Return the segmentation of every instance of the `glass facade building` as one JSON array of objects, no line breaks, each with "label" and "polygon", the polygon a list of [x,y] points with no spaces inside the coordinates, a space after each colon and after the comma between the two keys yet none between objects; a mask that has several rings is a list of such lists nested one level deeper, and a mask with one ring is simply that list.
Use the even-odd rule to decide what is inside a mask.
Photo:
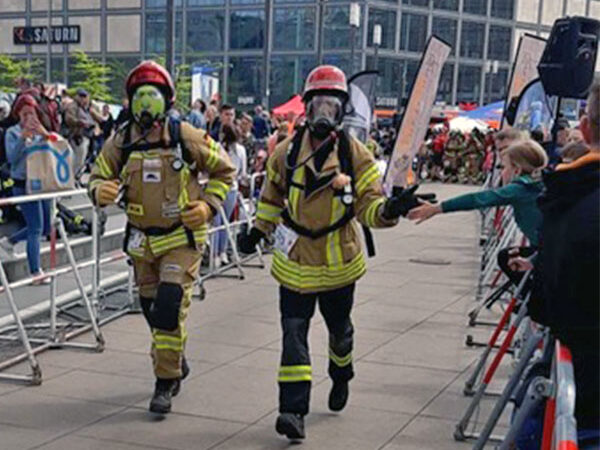
[{"label": "glass facade building", "polygon": [[[276,106],[301,90],[305,76],[320,61],[337,65],[348,73],[376,67],[382,72],[377,89],[377,106],[395,108],[399,94],[409,92],[421,54],[430,35],[435,34],[454,46],[443,71],[437,100],[451,104],[462,102],[485,103],[503,98],[512,60],[520,34],[526,33],[546,36],[556,18],[566,15],[585,15],[600,18],[600,0],[360,0],[360,26],[353,31],[349,23],[350,0],[176,0],[175,61],[179,63],[212,68],[219,76],[222,95],[227,102],[245,108],[267,101],[270,107]],[[166,0],[53,0],[52,24],[77,24],[81,26],[81,43],[74,45],[53,45],[52,80],[69,83],[70,52],[79,49],[114,66],[113,90],[121,90],[124,74],[141,59],[164,54],[166,46]],[[0,52],[23,58],[40,58],[45,65],[46,45],[23,46],[12,43],[13,26],[48,24],[47,0],[0,0]],[[382,37],[376,58],[373,42],[373,29],[376,23],[382,26]],[[498,73],[486,72],[486,61],[497,61]]]}]

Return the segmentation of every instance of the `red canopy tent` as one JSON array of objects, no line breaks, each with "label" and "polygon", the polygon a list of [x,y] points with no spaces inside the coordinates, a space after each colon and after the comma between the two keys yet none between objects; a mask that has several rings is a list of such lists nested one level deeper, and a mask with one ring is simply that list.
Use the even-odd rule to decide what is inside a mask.
[{"label": "red canopy tent", "polygon": [[296,116],[300,116],[304,114],[304,105],[302,101],[302,97],[297,94],[290,99],[286,102],[272,109],[274,115],[286,117],[289,113],[293,113],[295,117]]}]

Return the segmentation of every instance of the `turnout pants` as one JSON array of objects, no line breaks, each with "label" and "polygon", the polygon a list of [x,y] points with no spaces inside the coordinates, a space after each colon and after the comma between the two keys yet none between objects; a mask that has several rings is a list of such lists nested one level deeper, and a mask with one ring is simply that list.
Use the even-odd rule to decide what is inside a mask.
[{"label": "turnout pants", "polygon": [[329,333],[329,362],[328,373],[334,382],[350,381],[354,374],[352,364],[353,328],[350,317],[352,307],[355,283],[340,288],[324,292],[303,294],[280,286],[280,301],[281,323],[283,334],[283,348],[278,378],[280,411],[304,415],[308,414],[312,375],[312,371],[307,338],[311,319],[314,313],[317,300]]},{"label": "turnout pants", "polygon": [[144,252],[144,257],[132,257],[136,281],[139,288],[141,305],[145,317],[151,329],[152,337],[151,354],[154,372],[157,378],[168,379],[181,378],[182,358],[187,337],[185,322],[191,302],[193,283],[200,264],[201,256],[201,251],[186,246],[176,248],[159,257],[153,257],[147,248]]}]

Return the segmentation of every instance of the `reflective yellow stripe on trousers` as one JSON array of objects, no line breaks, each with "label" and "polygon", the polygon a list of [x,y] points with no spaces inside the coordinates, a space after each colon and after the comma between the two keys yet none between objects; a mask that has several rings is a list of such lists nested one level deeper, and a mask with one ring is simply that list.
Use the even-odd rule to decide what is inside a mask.
[{"label": "reflective yellow stripe on trousers", "polygon": [[294,366],[281,366],[279,370],[279,374],[278,379],[279,382],[289,382],[312,381],[312,367],[309,365],[296,365]]}]

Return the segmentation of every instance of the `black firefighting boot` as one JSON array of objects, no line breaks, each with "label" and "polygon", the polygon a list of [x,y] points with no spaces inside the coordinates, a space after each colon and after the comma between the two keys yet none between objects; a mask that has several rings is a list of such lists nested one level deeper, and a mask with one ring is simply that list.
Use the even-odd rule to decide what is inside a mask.
[{"label": "black firefighting boot", "polygon": [[188,366],[185,356],[183,356],[182,359],[182,374],[181,378],[176,380],[176,383],[173,389],[172,394],[173,397],[177,396],[180,391],[182,382],[189,374],[190,372],[189,364]]},{"label": "black firefighting boot", "polygon": [[173,393],[173,390],[178,380],[174,379],[165,379],[157,378],[156,381],[154,394],[151,400],[149,408],[150,412],[161,414],[168,414],[171,410],[171,401]]},{"label": "black firefighting boot", "polygon": [[301,439],[305,439],[304,422],[304,418],[302,415],[293,413],[281,413],[278,417],[276,423],[276,429],[277,433],[284,435],[289,439],[294,440]]},{"label": "black firefighting boot", "polygon": [[337,412],[342,410],[346,405],[348,399],[349,393],[349,385],[347,381],[338,381],[334,382],[332,388],[330,392],[328,404],[330,410]]}]

